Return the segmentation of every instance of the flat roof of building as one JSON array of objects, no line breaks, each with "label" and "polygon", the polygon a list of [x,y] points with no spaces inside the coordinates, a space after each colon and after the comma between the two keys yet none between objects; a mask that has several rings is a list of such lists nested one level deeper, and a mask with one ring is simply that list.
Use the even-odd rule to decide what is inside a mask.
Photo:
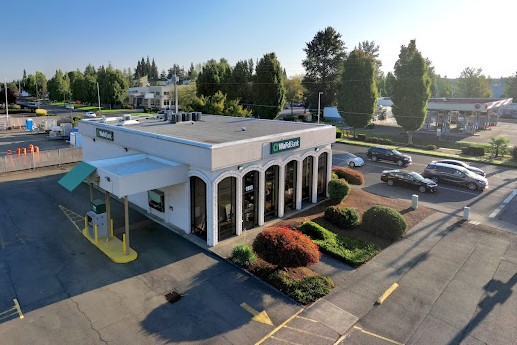
[{"label": "flat roof of building", "polygon": [[331,127],[331,125],[276,120],[272,120],[203,114],[200,121],[193,121],[181,122],[173,124],[158,118],[132,117],[139,123],[122,126],[118,126],[118,122],[111,122],[102,123],[100,119],[82,120],[81,123],[93,124],[97,126],[106,128],[113,127],[127,131],[136,131],[167,138],[175,141],[179,140],[213,145],[242,141],[251,140],[265,137],[298,132],[318,130],[324,127]]}]

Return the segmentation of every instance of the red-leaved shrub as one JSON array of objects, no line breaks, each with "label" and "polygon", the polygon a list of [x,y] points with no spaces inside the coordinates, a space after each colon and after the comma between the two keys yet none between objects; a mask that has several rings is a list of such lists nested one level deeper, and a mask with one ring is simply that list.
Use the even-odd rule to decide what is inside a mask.
[{"label": "red-leaved shrub", "polygon": [[269,227],[260,233],[256,238],[253,244],[253,249],[257,255],[266,261],[281,267],[297,267],[308,266],[318,262],[320,258],[320,253],[316,244],[312,242],[310,238],[299,232],[286,227]]},{"label": "red-leaved shrub", "polygon": [[356,185],[362,185],[364,182],[364,176],[362,173],[355,170],[351,168],[345,167],[332,167],[332,172],[336,174],[340,179],[345,179],[349,184]]}]

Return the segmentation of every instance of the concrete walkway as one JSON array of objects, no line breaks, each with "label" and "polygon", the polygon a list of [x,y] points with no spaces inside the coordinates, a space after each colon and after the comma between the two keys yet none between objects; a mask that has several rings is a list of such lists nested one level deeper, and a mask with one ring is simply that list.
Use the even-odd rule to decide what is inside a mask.
[{"label": "concrete walkway", "polygon": [[[515,313],[517,295],[511,292],[517,289],[517,237],[513,234],[500,231],[481,224],[466,222],[452,215],[436,212],[410,230],[405,238],[388,247],[366,264],[356,269],[325,256],[311,268],[320,274],[331,277],[337,285],[331,293],[308,307],[265,340],[262,344],[277,344],[289,341],[299,344],[336,344],[347,338],[346,343],[363,344],[383,344],[387,339],[393,343],[410,344],[457,344],[461,343],[514,345],[513,341],[517,338],[517,317]],[[261,229],[255,229],[228,241],[224,241],[211,249],[214,253],[227,258],[236,244],[250,244]],[[382,305],[377,305],[376,300],[394,283],[400,285]]]}]

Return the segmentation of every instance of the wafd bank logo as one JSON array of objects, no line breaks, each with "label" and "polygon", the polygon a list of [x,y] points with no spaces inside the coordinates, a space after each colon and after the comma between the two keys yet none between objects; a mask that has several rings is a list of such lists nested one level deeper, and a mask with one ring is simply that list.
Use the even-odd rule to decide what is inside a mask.
[{"label": "wafd bank logo", "polygon": [[300,138],[298,137],[299,138],[294,138],[276,142],[272,142],[270,148],[270,153],[272,154],[281,152],[298,148],[300,147]]},{"label": "wafd bank logo", "polygon": [[114,133],[111,131],[97,128],[96,131],[96,135],[97,137],[112,141],[114,140]]}]

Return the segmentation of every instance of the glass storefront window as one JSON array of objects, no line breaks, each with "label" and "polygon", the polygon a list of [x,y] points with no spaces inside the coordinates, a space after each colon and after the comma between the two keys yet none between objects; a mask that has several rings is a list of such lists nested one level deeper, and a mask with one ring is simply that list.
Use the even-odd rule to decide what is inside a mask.
[{"label": "glass storefront window", "polygon": [[302,176],[302,201],[311,201],[312,197],[312,179],[313,173],[312,174],[313,165],[313,156],[308,156],[310,157],[306,157],[303,161]]},{"label": "glass storefront window", "polygon": [[327,160],[328,154],[325,152],[318,157],[318,174],[317,193],[318,197],[322,197],[323,199],[326,195],[327,181]]},{"label": "glass storefront window", "polygon": [[191,203],[190,207],[191,211],[191,229],[192,233],[206,240],[207,238],[207,231],[206,208],[206,185],[204,181],[197,177],[190,177],[190,191]]},{"label": "glass storefront window", "polygon": [[223,240],[233,236],[236,234],[236,222],[235,218],[236,200],[236,177],[227,177],[218,183],[218,198],[217,202],[218,218],[218,239]]},{"label": "glass storefront window", "polygon": [[258,219],[257,215],[258,205],[258,197],[259,185],[258,180],[259,176],[258,171],[250,171],[243,177],[242,206],[242,218],[243,224],[242,229],[244,230],[251,229],[258,225]]},{"label": "glass storefront window", "polygon": [[265,184],[264,188],[265,196],[264,214],[266,221],[277,217],[278,213],[278,184],[279,166],[275,165],[268,168],[265,173]]},{"label": "glass storefront window", "polygon": [[284,204],[285,208],[292,210],[296,210],[296,190],[297,168],[297,163],[294,159],[285,165],[285,181],[284,200]]}]

